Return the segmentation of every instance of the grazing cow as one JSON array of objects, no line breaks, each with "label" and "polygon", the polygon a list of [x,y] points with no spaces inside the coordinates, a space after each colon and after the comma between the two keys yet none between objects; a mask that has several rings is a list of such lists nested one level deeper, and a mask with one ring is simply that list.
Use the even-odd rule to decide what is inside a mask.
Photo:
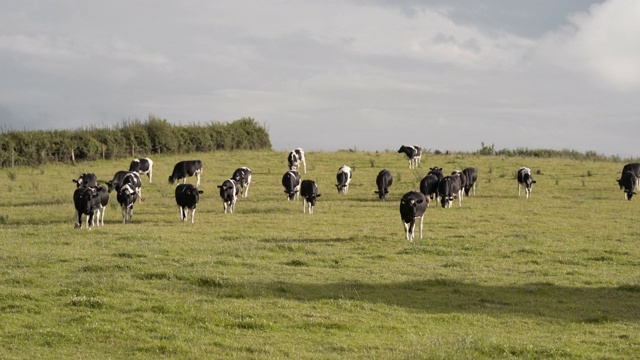
[{"label": "grazing cow", "polygon": [[532,185],[537,182],[534,180],[530,169],[525,167],[519,168],[517,173],[518,189],[518,196],[520,196],[520,189],[521,185],[524,186],[527,200],[530,196],[532,188]]},{"label": "grazing cow", "polygon": [[469,195],[471,189],[473,188],[473,194],[475,197],[476,193],[477,171],[477,169],[473,167],[468,167],[464,169],[463,169],[462,173],[465,175],[466,179],[466,183],[463,188],[464,188],[465,195]]},{"label": "grazing cow", "polygon": [[101,184],[99,184],[94,188],[98,194],[99,204],[99,208],[97,209],[95,218],[97,218],[96,223],[97,221],[97,226],[104,226],[104,216],[105,212],[109,199],[109,193],[108,188]]},{"label": "grazing cow", "polygon": [[197,205],[199,201],[199,195],[203,193],[203,191],[198,189],[190,184],[179,184],[175,190],[175,196],[176,202],[179,207],[181,219],[183,221],[187,221],[188,215],[188,210],[191,210],[191,222],[194,223],[194,217]]},{"label": "grazing cow", "polygon": [[297,199],[300,188],[301,176],[298,171],[291,170],[286,172],[283,176],[282,180],[282,184],[285,189],[284,191],[287,195],[289,201]]},{"label": "grazing cow", "polygon": [[376,183],[378,190],[373,192],[378,194],[380,200],[386,200],[386,196],[389,192],[388,189],[392,184],[392,176],[390,171],[386,169],[382,169],[378,174],[376,179]]},{"label": "grazing cow", "polygon": [[337,178],[337,182],[336,186],[339,193],[344,194],[348,194],[348,189],[352,176],[352,172],[350,167],[344,164],[338,171],[336,178]]},{"label": "grazing cow", "polygon": [[84,187],[95,187],[97,184],[97,176],[93,173],[84,173],[80,175],[78,179],[73,179],[71,180],[77,184],[77,188]]},{"label": "grazing cow", "polygon": [[217,186],[220,190],[220,196],[223,200],[224,212],[226,214],[228,209],[230,213],[234,212],[236,202],[239,191],[239,187],[234,179],[226,179],[222,184]]},{"label": "grazing cow", "polygon": [[618,183],[621,189],[624,189],[624,195],[626,200],[631,200],[631,199],[635,193],[635,191],[638,187],[638,183],[639,179],[633,171],[626,171],[622,174],[621,179],[617,180]]},{"label": "grazing cow", "polygon": [[458,176],[460,179],[460,186],[462,191],[460,193],[461,198],[463,199],[464,197],[464,189],[467,185],[467,180],[466,176],[462,171],[458,170],[454,170],[451,174],[451,176]]},{"label": "grazing cow", "polygon": [[252,177],[252,170],[247,167],[243,167],[235,170],[231,178],[234,179],[239,187],[239,191],[243,198],[245,198],[248,196],[248,192]]},{"label": "grazing cow", "polygon": [[459,205],[461,208],[462,195],[461,176],[452,175],[450,176],[446,176],[441,179],[438,185],[438,195],[440,198],[441,204],[443,208],[447,207],[451,208],[453,203],[453,199],[457,197],[459,201]]},{"label": "grazing cow", "polygon": [[107,182],[108,192],[115,190],[117,194],[125,184],[130,184],[133,190],[135,190],[138,196],[142,202],[141,189],[142,184],[140,176],[137,172],[126,171],[122,170],[117,172],[116,173],[111,181]]},{"label": "grazing cow", "polygon": [[306,175],[306,162],[304,152],[305,151],[301,148],[296,148],[288,154],[288,165],[290,170],[299,170],[299,165],[301,161],[302,163],[304,168],[304,172]]},{"label": "grazing cow", "polygon": [[427,207],[429,207],[430,200],[434,198],[437,203],[438,199],[438,186],[439,180],[435,174],[429,173],[421,180],[420,185],[420,192],[426,197],[427,203]]},{"label": "grazing cow", "polygon": [[424,216],[428,203],[427,199],[421,192],[411,191],[403,195],[400,204],[400,214],[405,230],[406,239],[413,243],[415,224],[415,219],[420,217],[420,239],[422,239],[423,223]]},{"label": "grazing cow", "polygon": [[398,151],[398,153],[405,153],[408,158],[409,164],[409,169],[411,169],[419,166],[421,158],[421,154],[422,150],[421,147],[416,145],[412,146],[408,146],[402,145]]},{"label": "grazing cow", "polygon": [[82,228],[82,214],[87,215],[86,222],[86,227],[90,229],[94,222],[94,215],[100,206],[99,196],[95,188],[85,187],[79,187],[74,191],[73,198],[77,217],[77,221],[74,226],[76,228]]},{"label": "grazing cow", "polygon": [[134,171],[141,175],[146,174],[149,179],[149,183],[152,183],[152,175],[153,161],[149,158],[145,158],[143,159],[136,159],[132,160],[131,165],[130,163],[129,171]]},{"label": "grazing cow", "polygon": [[186,178],[190,176],[196,175],[197,179],[196,186],[200,186],[200,179],[202,171],[202,162],[199,160],[189,160],[187,161],[181,161],[175,164],[172,174],[168,179],[169,183],[173,185],[177,181],[183,178],[183,183],[186,183]]},{"label": "grazing cow", "polygon": [[444,176],[443,171],[443,169],[436,166],[432,168],[430,168],[430,170],[427,174],[427,175],[432,174],[436,176],[439,182]]},{"label": "grazing cow", "polygon": [[[636,188],[640,188],[640,163],[630,163],[623,166],[622,173],[620,174],[624,174],[628,171],[632,172],[636,177],[638,180],[638,185],[637,183]],[[620,189],[624,189],[622,185],[620,185]]]},{"label": "grazing cow", "polygon": [[138,194],[131,184],[124,184],[120,189],[117,194],[117,200],[121,207],[122,211],[123,220],[123,224],[127,223],[132,221],[133,213],[133,209],[134,205],[138,198]]},{"label": "grazing cow", "polygon": [[303,198],[303,213],[307,212],[306,211],[307,203],[309,210],[309,214],[313,214],[313,209],[316,204],[317,198],[321,196],[318,192],[318,188],[316,183],[312,180],[305,179],[301,182],[300,193]]}]

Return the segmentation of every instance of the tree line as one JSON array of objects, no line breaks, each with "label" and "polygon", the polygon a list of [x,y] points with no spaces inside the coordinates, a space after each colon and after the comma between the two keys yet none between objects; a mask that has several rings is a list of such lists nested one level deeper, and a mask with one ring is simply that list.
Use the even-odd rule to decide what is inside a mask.
[{"label": "tree line", "polygon": [[69,130],[6,131],[0,134],[0,167],[8,167],[24,165],[32,166],[50,162],[62,162],[91,161],[101,159],[113,159],[142,156],[148,154],[174,154],[220,150],[248,150],[271,149],[271,143],[267,129],[252,118],[242,118],[229,123],[212,122],[204,124],[174,125],[163,119],[151,115],[145,120],[126,120],[112,127],[93,127]]}]

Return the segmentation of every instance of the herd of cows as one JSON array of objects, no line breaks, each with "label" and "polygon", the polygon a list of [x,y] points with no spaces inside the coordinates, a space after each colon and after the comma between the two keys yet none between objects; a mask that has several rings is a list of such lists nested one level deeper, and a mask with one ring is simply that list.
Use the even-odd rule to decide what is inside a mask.
[{"label": "herd of cows", "polygon": [[[152,184],[153,161],[149,158],[132,160],[128,171],[117,171],[113,178],[104,185],[97,182],[97,176],[93,173],[82,173],[79,178],[72,180],[78,185],[73,196],[77,217],[76,228],[82,228],[82,216],[86,215],[86,227],[90,229],[94,225],[104,225],[104,211],[112,191],[116,191],[116,198],[122,210],[123,223],[131,222],[133,215],[133,207],[138,199],[142,200],[142,175],[146,174]],[[425,177],[420,181],[419,191],[410,191],[403,195],[400,202],[400,213],[404,226],[406,239],[413,242],[416,219],[420,218],[420,238],[422,239],[423,222],[425,212],[432,200],[439,201],[443,208],[452,207],[455,198],[460,206],[464,196],[475,195],[478,175],[476,167],[468,167],[462,170],[456,170],[446,177],[440,167],[432,167]],[[202,162],[198,160],[178,161],[167,181],[171,184],[184,180],[175,187],[175,199],[180,211],[181,220],[186,222],[190,211],[192,224],[199,198],[203,191],[198,189],[202,172]],[[315,181],[307,179],[301,180],[300,169],[306,174],[306,160],[302,147],[289,152],[287,159],[289,170],[282,176],[282,185],[289,200],[296,200],[300,195],[303,199],[303,213],[311,214],[320,195]],[[241,167],[236,170],[231,177],[218,186],[225,213],[233,213],[238,196],[247,197],[253,171],[247,167]],[[624,191],[625,199],[630,200],[640,185],[640,162],[624,165],[621,178],[617,182]],[[523,186],[526,198],[530,198],[532,185],[536,182],[529,167],[522,167],[517,170],[518,193],[519,197]],[[387,169],[382,169],[376,177],[377,193],[380,200],[385,201],[393,180],[392,173]],[[337,191],[342,194],[347,194],[352,175],[351,167],[344,165],[336,172]],[[422,150],[419,146],[403,146],[397,152],[407,154],[410,169],[418,167],[420,163]],[[196,175],[196,185],[186,184],[186,178]]]}]

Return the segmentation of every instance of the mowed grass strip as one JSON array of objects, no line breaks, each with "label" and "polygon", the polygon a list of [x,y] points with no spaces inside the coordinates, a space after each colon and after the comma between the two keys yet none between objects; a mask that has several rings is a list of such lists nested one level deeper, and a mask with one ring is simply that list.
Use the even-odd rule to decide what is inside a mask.
[{"label": "mowed grass strip", "polygon": [[[0,297],[0,353],[2,358],[159,358],[493,358],[632,358],[640,352],[640,254],[637,235],[638,200],[626,201],[616,182],[623,163],[556,159],[488,157],[463,154],[423,156],[420,168],[410,171],[404,155],[393,152],[307,152],[307,173],[301,177],[317,181],[321,195],[313,215],[302,214],[302,201],[287,202],[280,180],[286,169],[286,153],[273,151],[236,151],[154,157],[154,184],[143,177],[143,202],[136,204],[132,224],[124,224],[113,192],[103,228],[74,230],[73,179],[83,172],[94,172],[103,183],[128,166],[129,160],[109,160],[72,165],[58,164],[0,170]],[[430,166],[441,166],[446,173],[469,166],[478,168],[477,195],[464,198],[461,208],[443,209],[433,202],[425,215],[424,239],[406,242],[398,209],[401,195],[416,188]],[[193,224],[181,222],[168,177],[177,160],[201,159],[204,165],[201,201]],[[224,214],[216,186],[243,165],[254,170],[248,198],[238,200],[235,214]],[[530,200],[517,196],[515,173],[520,166],[530,167],[536,180]],[[376,174],[385,167],[395,176],[387,202],[380,202],[374,192]],[[339,195],[335,187],[337,169],[346,164],[354,170],[348,195]]]}]

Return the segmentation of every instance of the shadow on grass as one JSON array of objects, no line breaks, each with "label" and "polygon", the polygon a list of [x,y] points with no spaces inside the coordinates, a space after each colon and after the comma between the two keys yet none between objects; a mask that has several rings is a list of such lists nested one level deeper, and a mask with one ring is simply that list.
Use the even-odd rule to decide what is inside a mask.
[{"label": "shadow on grass", "polygon": [[[542,317],[573,322],[594,323],[601,323],[613,321],[629,321],[634,322],[640,320],[640,285],[627,285],[616,287],[567,287],[544,283],[536,283],[513,286],[490,286],[473,284],[441,279],[430,280],[375,284],[361,283],[356,281],[321,284],[305,284],[289,282],[246,283],[238,284],[225,282],[224,285],[215,287],[218,296],[225,297],[254,299],[269,297],[301,301],[346,300],[402,307],[434,314],[463,313],[482,314],[493,316],[499,316],[507,314],[530,317]],[[206,288],[206,282],[194,281],[195,285]]]}]

